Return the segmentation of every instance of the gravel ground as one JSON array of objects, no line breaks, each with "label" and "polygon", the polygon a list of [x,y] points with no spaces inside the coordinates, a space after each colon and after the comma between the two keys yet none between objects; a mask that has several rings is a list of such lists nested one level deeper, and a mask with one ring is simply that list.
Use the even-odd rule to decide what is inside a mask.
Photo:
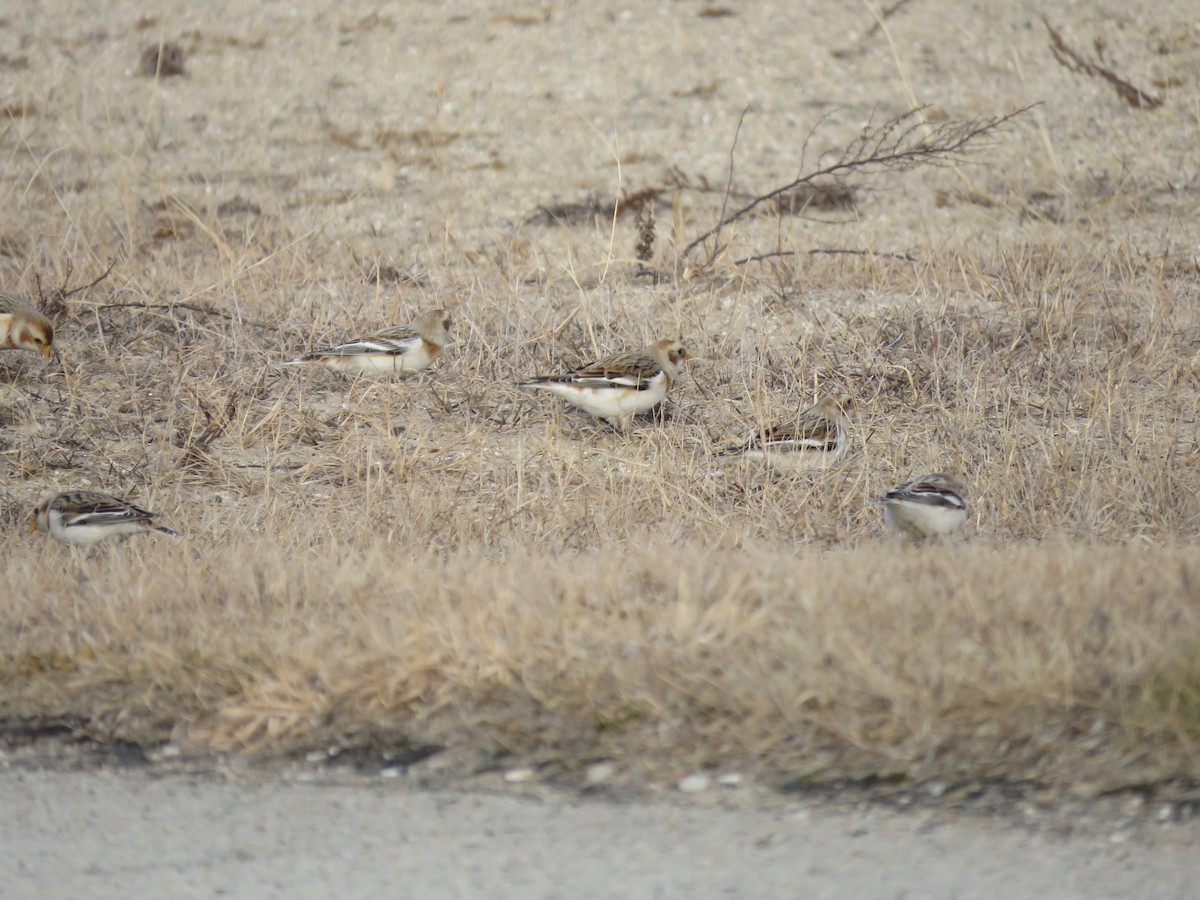
[{"label": "gravel ground", "polygon": [[1197,821],[1067,836],[995,818],[919,811],[900,813],[869,805],[853,808],[797,799],[747,807],[725,802],[721,793],[617,802],[557,792],[415,790],[399,781],[380,780],[317,784],[282,778],[159,777],[113,770],[53,772],[11,769],[0,776],[0,897],[273,897],[572,898],[706,897],[1005,898],[1195,898],[1200,880]]}]

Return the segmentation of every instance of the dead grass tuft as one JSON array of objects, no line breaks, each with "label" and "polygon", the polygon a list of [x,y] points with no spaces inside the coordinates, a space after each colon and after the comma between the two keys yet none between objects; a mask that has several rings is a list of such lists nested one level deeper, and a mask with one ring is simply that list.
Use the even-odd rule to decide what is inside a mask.
[{"label": "dead grass tuft", "polygon": [[1148,730],[1168,733],[1170,737],[1177,737],[1193,745],[1200,739],[1200,669],[1194,644],[1184,642],[1175,646],[1175,653],[1145,679],[1141,696],[1146,708],[1142,710]]},{"label": "dead grass tuft", "polygon": [[[1141,778],[1196,777],[1195,667],[1186,663],[1187,639],[1200,625],[1188,588],[1200,574],[1195,554],[1182,550],[1053,543],[930,547],[900,556],[890,546],[789,554],[773,543],[747,542],[737,550],[649,543],[613,568],[614,548],[596,548],[553,561],[528,551],[412,554],[387,541],[354,550],[330,535],[314,543],[298,534],[299,546],[147,547],[64,566],[43,597],[5,609],[7,715],[80,708],[98,732],[176,741],[191,749],[279,752],[384,727],[417,745],[462,746],[568,767],[600,755],[663,778],[697,766],[747,767],[773,777],[840,777],[866,771],[905,772],[909,778],[985,777],[1109,786],[1127,775],[1131,758]],[[1176,650],[1183,668],[1159,668],[1163,648]],[[169,566],[147,567],[150,553]]]}]

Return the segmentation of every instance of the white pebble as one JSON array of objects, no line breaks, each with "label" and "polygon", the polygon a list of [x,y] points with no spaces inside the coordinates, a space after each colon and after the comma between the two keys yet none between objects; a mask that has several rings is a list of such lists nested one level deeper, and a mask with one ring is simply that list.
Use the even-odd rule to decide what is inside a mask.
[{"label": "white pebble", "polygon": [[699,793],[705,791],[710,787],[712,780],[709,775],[702,773],[695,773],[681,779],[678,783],[678,790],[684,793]]},{"label": "white pebble", "polygon": [[616,771],[615,766],[609,763],[600,763],[590,766],[587,770],[585,776],[586,782],[590,785],[597,785],[608,781],[612,778]]}]

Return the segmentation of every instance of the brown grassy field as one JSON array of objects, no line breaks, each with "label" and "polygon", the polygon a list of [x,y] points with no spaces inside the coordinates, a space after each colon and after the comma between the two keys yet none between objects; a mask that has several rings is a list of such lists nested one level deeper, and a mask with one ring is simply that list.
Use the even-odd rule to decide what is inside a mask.
[{"label": "brown grassy field", "polygon": [[[1031,781],[1081,789],[1200,778],[1200,275],[1197,246],[1200,33],[1183,1],[1117,17],[1060,2],[996,12],[941,0],[905,4],[877,28],[868,5],[761,10],[677,2],[653,9],[345,4],[335,12],[247,4],[212,22],[182,3],[150,17],[133,5],[54,2],[0,32],[0,289],[34,296],[56,323],[59,357],[0,356],[0,721],[69,717],[94,736],[268,755],[357,742],[433,744],[463,768],[528,761],[568,781],[594,760],[612,760],[631,782],[732,767],[780,781],[874,776]],[[722,252],[682,249],[727,212],[821,165],[862,131],[924,103],[927,125],[996,116],[1040,102],[953,165],[849,174],[842,199],[793,213],[768,204],[722,230]],[[511,385],[522,378],[678,334],[695,355],[662,411],[622,433]],[[420,380],[363,384],[279,362],[440,305],[453,309],[455,343]],[[835,470],[784,480],[716,456],[719,450],[835,389],[858,398],[852,453]],[[49,487],[105,489],[157,510],[183,539],[145,538],[83,554],[23,529],[35,497]],[[963,473],[971,490],[972,519],[956,540],[919,548],[887,536],[871,499],[905,478],[938,469]],[[1103,78],[1069,71],[1052,56],[1043,13],[1074,48],[1165,102],[1137,109]],[[610,200],[654,188],[655,244],[647,266],[635,257],[639,226]],[[145,76],[138,58],[160,39],[182,47],[184,76]]]}]

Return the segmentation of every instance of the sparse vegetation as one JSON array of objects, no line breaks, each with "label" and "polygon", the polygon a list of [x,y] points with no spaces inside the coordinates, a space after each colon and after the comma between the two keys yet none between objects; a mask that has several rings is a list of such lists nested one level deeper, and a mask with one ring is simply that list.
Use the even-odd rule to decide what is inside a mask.
[{"label": "sparse vegetation", "polygon": [[[533,124],[455,116],[438,77],[436,116],[423,90],[343,107],[313,109],[302,92],[345,91],[333,69],[293,70],[292,112],[259,144],[258,109],[206,74],[223,54],[264,54],[276,37],[248,20],[239,36],[188,35],[187,78],[141,79],[126,56],[100,59],[92,88],[28,61],[25,108],[1,136],[0,289],[33,295],[56,320],[57,361],[0,353],[0,722],[66,719],[99,738],[174,743],[191,752],[294,753],[337,741],[398,754],[436,752],[463,769],[518,758],[569,781],[596,759],[615,760],[632,781],[735,766],[785,783],[850,778],[1012,779],[1093,791],[1138,782],[1200,779],[1195,647],[1200,646],[1200,344],[1191,81],[1171,96],[1190,129],[1151,133],[1143,115],[1113,134],[1070,104],[1046,103],[995,136],[993,113],[1048,98],[1039,80],[1063,74],[1037,38],[1025,38],[1049,68],[1005,81],[959,117],[929,107],[918,124],[881,74],[858,104],[814,131],[813,159],[844,160],[949,135],[997,137],[969,174],[929,166],[851,186],[788,175],[820,110],[792,127],[793,96],[743,123],[733,212],[722,216],[728,135],[741,108],[723,81],[709,92],[660,90],[680,110],[721,109],[721,122],[663,141],[661,155],[622,156],[567,116],[533,149]],[[512,387],[527,376],[679,334],[696,355],[659,416],[620,433]],[[276,366],[306,349],[366,333],[435,305],[453,309],[455,342],[420,380],[364,384]],[[715,452],[835,390],[858,397],[853,449],[837,469],[787,480],[719,459]],[[23,530],[36,495],[50,486],[107,490],[159,510],[183,540],[143,540],[85,555]],[[965,475],[973,510],[962,540],[916,548],[888,538],[868,499],[917,473],[944,470]],[[546,41],[552,19],[491,22],[503,41]],[[338,33],[378,53],[400,26],[378,21]],[[1196,42],[1174,44],[1158,63],[1191,72],[1200,55]],[[721,251],[688,269],[687,252],[718,221]],[[894,3],[888,28],[918,27],[928,5]],[[588,196],[582,204],[537,205],[556,196]],[[1048,195],[1055,215],[1028,215]]]}]

